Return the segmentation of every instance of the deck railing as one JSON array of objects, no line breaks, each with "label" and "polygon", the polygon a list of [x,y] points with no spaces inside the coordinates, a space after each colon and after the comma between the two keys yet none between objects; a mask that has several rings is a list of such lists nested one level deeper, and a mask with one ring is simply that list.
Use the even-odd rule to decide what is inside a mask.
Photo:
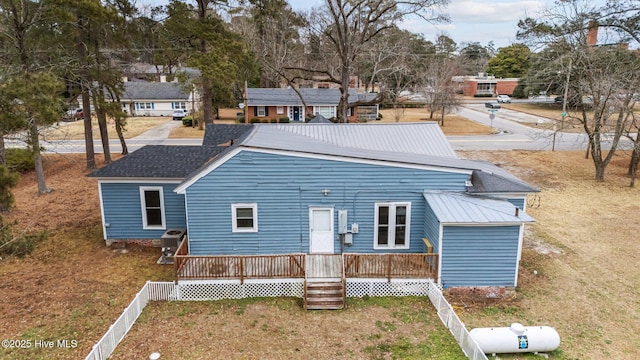
[{"label": "deck railing", "polygon": [[293,278],[303,278],[305,274],[305,254],[283,254],[281,255],[231,256],[192,256],[176,255],[175,258],[177,280],[214,279],[238,279],[243,283],[245,279]]},{"label": "deck railing", "polygon": [[392,278],[428,278],[437,279],[438,270],[437,267],[438,261],[437,254],[354,254],[344,253],[344,257],[345,277],[373,278],[386,278],[389,280]]}]

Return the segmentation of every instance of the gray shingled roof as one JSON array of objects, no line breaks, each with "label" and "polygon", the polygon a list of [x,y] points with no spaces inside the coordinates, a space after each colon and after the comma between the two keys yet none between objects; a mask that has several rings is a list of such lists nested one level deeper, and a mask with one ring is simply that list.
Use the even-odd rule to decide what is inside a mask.
[{"label": "gray shingled roof", "polygon": [[319,114],[318,113],[315,117],[308,122],[310,124],[314,124],[318,123],[323,124],[332,124],[332,122],[323,116]]},{"label": "gray shingled roof", "polygon": [[462,193],[440,192],[425,192],[424,197],[436,216],[439,222],[444,223],[456,224],[475,223],[508,223],[531,222],[535,220],[512,204],[507,200],[467,195]]},{"label": "gray shingled roof", "polygon": [[[303,104],[298,94],[292,88],[247,88],[247,102],[248,106],[282,106],[293,105],[302,106]],[[337,106],[340,100],[340,89],[321,89],[303,88],[298,90],[304,99],[307,106]],[[349,103],[357,102],[359,99],[358,95],[354,89],[350,89]]]},{"label": "gray shingled roof", "polygon": [[474,171],[471,178],[472,186],[467,187],[467,192],[474,194],[477,193],[502,193],[525,192],[538,192],[538,189],[523,182],[510,174],[505,174],[503,170],[494,165],[494,172],[480,171]]},{"label": "gray shingled roof", "polygon": [[239,139],[253,129],[253,125],[249,124],[245,125],[239,124],[238,125],[232,124],[207,124],[203,141],[203,146],[216,146],[227,143],[230,140],[235,140]]},{"label": "gray shingled roof", "polygon": [[176,100],[185,101],[189,99],[189,93],[184,91],[181,84],[173,82],[124,82],[124,92],[122,96],[122,100],[134,101],[147,100]]},{"label": "gray shingled roof", "polygon": [[102,178],[150,178],[183,179],[189,174],[197,169],[212,158],[227,149],[227,147],[201,146],[178,146],[156,145],[147,145],[88,175],[89,177]]}]

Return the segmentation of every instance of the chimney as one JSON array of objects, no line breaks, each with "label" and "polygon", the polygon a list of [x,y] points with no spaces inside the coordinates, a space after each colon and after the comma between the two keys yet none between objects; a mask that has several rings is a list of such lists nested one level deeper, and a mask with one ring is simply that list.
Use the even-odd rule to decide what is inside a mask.
[{"label": "chimney", "polygon": [[588,27],[588,31],[586,41],[586,45],[589,46],[596,46],[597,42],[598,28],[598,24],[596,20],[592,20],[591,22],[590,20]]}]

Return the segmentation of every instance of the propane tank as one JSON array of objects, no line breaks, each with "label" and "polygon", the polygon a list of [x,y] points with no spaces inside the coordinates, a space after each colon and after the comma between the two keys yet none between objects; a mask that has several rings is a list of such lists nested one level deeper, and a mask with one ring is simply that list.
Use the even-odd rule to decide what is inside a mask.
[{"label": "propane tank", "polygon": [[542,352],[548,352],[556,350],[560,344],[560,336],[554,328],[547,326],[524,326],[518,323],[514,323],[509,327],[485,328],[476,328],[471,330],[470,334],[480,347],[485,354],[507,353]]}]

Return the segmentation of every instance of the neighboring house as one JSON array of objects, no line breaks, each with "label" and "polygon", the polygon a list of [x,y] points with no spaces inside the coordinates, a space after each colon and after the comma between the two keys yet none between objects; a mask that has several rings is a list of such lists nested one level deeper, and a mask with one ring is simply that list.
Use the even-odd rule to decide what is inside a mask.
[{"label": "neighboring house", "polygon": [[175,82],[164,82],[124,82],[124,91],[120,99],[123,111],[132,116],[172,116],[174,110],[179,109],[185,109],[192,113],[197,110],[200,102],[195,91],[185,91],[182,84]]},{"label": "neighboring house", "polygon": [[[436,123],[407,124],[309,124],[302,126],[291,124],[269,124],[240,127],[216,125],[208,127],[203,147],[147,146],[89,175],[98,179],[105,240],[158,239],[166,229],[188,228],[188,255],[195,258],[216,255],[237,256],[291,254],[388,254],[397,255],[424,254],[431,249],[437,256],[436,277],[439,283],[451,286],[516,286],[525,224],[534,220],[525,211],[527,194],[538,190],[498,167],[485,162],[458,158]],[[207,267],[212,275],[219,264]]]},{"label": "neighboring house", "polygon": [[[298,89],[299,95],[293,88],[248,88],[245,95],[246,107],[246,117],[249,121],[253,118],[266,121],[283,117],[288,117],[291,122],[305,122],[307,118],[311,118],[320,115],[328,119],[336,118],[340,99],[340,90],[332,88],[304,88]],[[349,122],[356,122],[359,118],[370,119],[376,119],[378,115],[378,104],[355,106],[349,107]],[[353,89],[349,90],[349,103],[354,104],[358,102],[373,101],[377,95],[373,93],[359,94]],[[305,100],[304,104],[301,98]]]},{"label": "neighboring house", "polygon": [[[199,108],[200,101],[197,92],[193,91],[185,91],[182,84],[175,82],[164,82],[128,81],[124,80],[124,92],[120,97],[120,101],[123,111],[131,116],[172,116],[174,110],[179,109],[186,109],[191,113]],[[83,107],[81,97],[78,97],[79,107]]]}]

